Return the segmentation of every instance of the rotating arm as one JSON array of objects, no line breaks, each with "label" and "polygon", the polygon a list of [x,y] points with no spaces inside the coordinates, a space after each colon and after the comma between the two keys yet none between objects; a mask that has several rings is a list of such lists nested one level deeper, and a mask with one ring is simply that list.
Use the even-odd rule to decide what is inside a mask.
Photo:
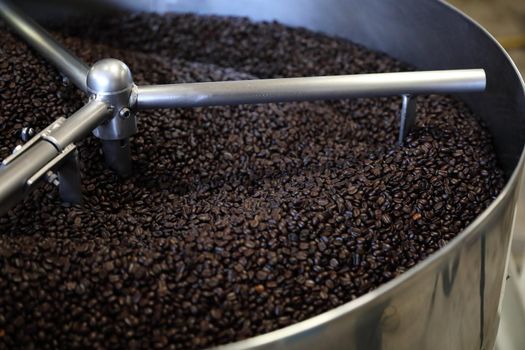
[{"label": "rotating arm", "polygon": [[214,82],[200,83],[143,86],[137,87],[135,96],[136,100],[134,107],[140,109],[193,107],[299,101],[368,97],[441,93],[452,93],[482,91],[486,88],[486,77],[483,69],[468,69],[466,70],[450,70],[350,75],[314,77]]},{"label": "rotating arm", "polygon": [[40,26],[34,21],[26,16],[7,1],[0,0],[0,17],[4,19],[18,35],[19,35],[33,48],[37,51],[52,64],[75,85],[83,91],[87,92],[86,79],[89,69],[86,64],[63,47]]}]

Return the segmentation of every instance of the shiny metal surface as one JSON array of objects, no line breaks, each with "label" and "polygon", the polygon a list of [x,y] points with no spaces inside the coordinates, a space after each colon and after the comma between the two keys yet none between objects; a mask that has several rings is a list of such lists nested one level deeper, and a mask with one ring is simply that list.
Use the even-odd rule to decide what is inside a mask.
[{"label": "shiny metal surface", "polygon": [[103,101],[114,107],[114,113],[112,118],[107,122],[97,127],[93,132],[95,136],[103,140],[121,140],[126,139],[133,135],[137,132],[137,126],[135,117],[135,113],[131,113],[130,109],[131,97],[135,86],[133,82],[132,73],[126,64],[116,59],[107,58],[97,62],[90,68],[87,78],[87,86],[92,98]]},{"label": "shiny metal surface", "polygon": [[159,108],[196,107],[209,106],[264,103],[332,99],[387,96],[411,94],[421,94],[467,92],[476,92],[483,91],[486,86],[485,72],[481,69],[471,69],[467,70],[457,70],[368,74],[295,78],[249,80],[199,83],[141,86],[137,87],[136,107],[140,109]]},{"label": "shiny metal surface", "polygon": [[90,69],[87,78],[87,82],[88,90],[92,98],[103,101],[110,105],[114,108],[113,116],[105,123],[98,126],[93,130],[93,134],[101,140],[103,154],[105,159],[106,165],[121,176],[126,177],[131,175],[132,167],[132,162],[129,144],[129,138],[138,132],[137,127],[136,112],[131,110],[131,103],[134,102],[135,90],[135,86],[130,69],[125,63],[116,59],[106,58],[95,63]]},{"label": "shiny metal surface", "polygon": [[402,145],[405,138],[408,134],[415,124],[416,120],[416,96],[410,95],[402,95],[402,106],[400,116],[400,122],[398,142],[399,145]]},{"label": "shiny metal surface", "polygon": [[[86,136],[89,132],[103,121],[112,111],[105,102],[93,101],[83,107],[67,119],[59,119],[46,130],[29,141],[29,145],[24,148],[15,155],[4,160],[0,169],[0,214],[7,212],[10,208],[22,199],[33,187],[33,181],[42,178],[42,176],[34,177],[41,172],[43,176],[50,169],[46,168],[49,163],[53,164],[54,159],[59,159],[64,151],[68,150],[68,146]],[[42,169],[47,169],[43,173]]]},{"label": "shiny metal surface", "polygon": [[63,149],[72,143],[80,140],[90,133],[93,129],[107,119],[108,115],[113,112],[113,108],[104,102],[96,100],[88,103],[68,118],[65,121],[62,126],[52,133],[52,135],[58,142],[62,150]]},{"label": "shiny metal surface", "polygon": [[131,72],[128,66],[124,63],[116,59],[106,58],[98,61],[90,68],[87,77],[87,87],[89,92],[96,95],[112,95],[117,94],[125,90],[130,90],[133,86],[133,81]]},{"label": "shiny metal surface", "polygon": [[82,90],[86,92],[86,79],[88,68],[86,64],[73,55],[59,44],[45,31],[35,22],[20,12],[8,2],[0,0],[0,17],[6,21],[22,37],[36,50],[56,67],[74,84]]},{"label": "shiny metal surface", "polygon": [[342,306],[308,320],[280,330],[222,347],[229,349],[492,349],[495,340],[510,243],[511,227],[517,197],[516,190],[523,166],[522,152],[525,139],[525,96],[523,82],[511,60],[492,37],[476,24],[443,2],[407,0],[390,1],[382,0],[284,0],[277,2],[258,0],[246,0],[243,5],[227,0],[189,0],[149,2],[151,1],[120,1],[121,5],[137,10],[165,12],[175,11],[207,14],[247,16],[255,20],[277,20],[288,25],[299,26],[343,37],[387,53],[421,69],[453,69],[479,67],[486,69],[488,85],[486,93],[475,96],[461,96],[486,124],[492,133],[500,162],[509,177],[508,183],[495,202],[447,246],[404,274],[374,291]]}]

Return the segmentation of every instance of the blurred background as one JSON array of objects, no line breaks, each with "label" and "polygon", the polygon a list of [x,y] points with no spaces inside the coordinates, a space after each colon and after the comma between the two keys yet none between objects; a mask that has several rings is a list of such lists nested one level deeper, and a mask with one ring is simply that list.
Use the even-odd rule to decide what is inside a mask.
[{"label": "blurred background", "polygon": [[462,10],[477,21],[493,35],[495,36],[502,45],[509,53],[521,71],[522,76],[525,75],[525,0],[449,0],[448,2]]}]

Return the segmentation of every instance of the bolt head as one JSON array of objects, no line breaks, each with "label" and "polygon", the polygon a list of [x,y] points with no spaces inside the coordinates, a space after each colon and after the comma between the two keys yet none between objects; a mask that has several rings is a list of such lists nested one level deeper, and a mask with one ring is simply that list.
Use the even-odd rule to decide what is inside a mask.
[{"label": "bolt head", "polygon": [[126,119],[130,117],[131,115],[131,111],[130,109],[125,107],[126,108],[122,108],[119,112],[119,116],[124,119]]},{"label": "bolt head", "polygon": [[20,134],[22,141],[26,142],[28,141],[36,135],[34,134],[36,134],[34,129],[30,127],[23,127]]},{"label": "bolt head", "polygon": [[133,87],[132,75],[128,66],[120,60],[108,58],[110,59],[103,59],[95,63],[89,70],[87,78],[87,87],[91,93],[99,95],[109,95],[118,93]]}]

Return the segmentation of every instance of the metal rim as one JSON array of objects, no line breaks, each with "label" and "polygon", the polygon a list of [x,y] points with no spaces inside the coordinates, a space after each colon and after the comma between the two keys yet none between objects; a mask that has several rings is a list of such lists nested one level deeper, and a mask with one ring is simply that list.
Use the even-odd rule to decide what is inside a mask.
[{"label": "metal rim", "polygon": [[[428,257],[397,277],[373,290],[355,299],[323,313],[292,325],[243,340],[218,346],[217,348],[233,350],[251,348],[271,343],[283,338],[294,336],[313,329],[326,322],[334,320],[341,316],[364,306],[387,292],[400,288],[407,282],[420,273],[439,263],[443,257],[450,254],[465,240],[482,234],[475,231],[487,218],[506,198],[512,194],[512,189],[519,180],[520,172],[525,163],[525,145],[519,160],[509,179],[502,190],[493,202],[471,223],[461,232],[442,248],[433,253]],[[464,20],[473,24],[493,42],[511,65],[521,84],[521,93],[525,99],[525,82],[513,60],[493,36],[477,22],[455,7],[443,0],[438,0],[439,3],[455,13]]]}]

